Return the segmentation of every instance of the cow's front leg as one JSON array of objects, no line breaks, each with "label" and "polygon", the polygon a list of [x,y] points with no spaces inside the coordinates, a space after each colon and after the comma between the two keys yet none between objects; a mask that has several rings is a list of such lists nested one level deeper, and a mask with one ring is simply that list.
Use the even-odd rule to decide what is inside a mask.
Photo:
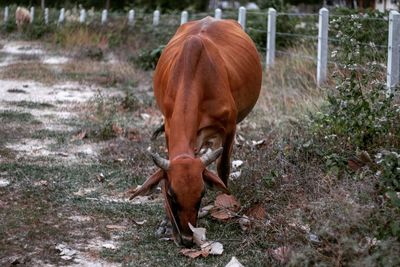
[{"label": "cow's front leg", "polygon": [[223,142],[223,151],[221,156],[217,161],[217,168],[218,174],[222,181],[224,182],[225,186],[228,186],[228,180],[230,172],[230,160],[233,148],[234,139],[235,135],[235,129],[234,129],[227,134],[224,141]]}]

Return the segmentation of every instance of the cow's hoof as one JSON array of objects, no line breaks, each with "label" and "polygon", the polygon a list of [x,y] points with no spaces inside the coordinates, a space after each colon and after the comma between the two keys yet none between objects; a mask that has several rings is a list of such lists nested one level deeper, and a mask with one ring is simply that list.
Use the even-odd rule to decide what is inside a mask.
[{"label": "cow's hoof", "polygon": [[155,235],[157,238],[166,237],[172,237],[172,227],[171,223],[168,219],[164,219],[160,224],[155,233]]}]

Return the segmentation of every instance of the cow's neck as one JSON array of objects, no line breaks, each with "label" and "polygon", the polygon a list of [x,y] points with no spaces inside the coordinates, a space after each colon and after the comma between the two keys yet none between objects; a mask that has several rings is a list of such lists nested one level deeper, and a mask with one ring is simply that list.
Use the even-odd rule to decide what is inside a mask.
[{"label": "cow's neck", "polygon": [[199,123],[199,96],[194,93],[198,90],[182,90],[178,93],[176,101],[175,100],[174,110],[171,117],[169,125],[169,158],[171,159],[183,154],[187,154],[194,157]]}]

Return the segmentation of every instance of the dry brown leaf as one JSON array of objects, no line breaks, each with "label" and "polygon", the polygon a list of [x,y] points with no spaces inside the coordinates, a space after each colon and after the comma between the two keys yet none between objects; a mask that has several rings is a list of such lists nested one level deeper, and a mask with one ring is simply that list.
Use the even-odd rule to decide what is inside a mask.
[{"label": "dry brown leaf", "polygon": [[227,220],[232,218],[235,217],[236,214],[228,210],[223,209],[219,209],[215,208],[211,210],[211,216],[216,219],[221,220]]},{"label": "dry brown leaf", "polygon": [[364,166],[365,164],[360,161],[357,159],[350,159],[349,158],[348,163],[349,168],[353,170],[354,171],[356,171]]},{"label": "dry brown leaf", "polygon": [[205,257],[206,257],[211,254],[212,255],[221,255],[223,252],[223,245],[219,242],[210,241],[206,241],[206,229],[204,228],[197,228],[192,225],[190,223],[188,224],[193,234],[193,239],[195,244],[201,248],[197,249],[183,249],[179,251],[184,255],[192,258],[196,258],[200,256]]},{"label": "dry brown leaf", "polygon": [[106,225],[106,228],[112,230],[124,230],[128,227],[121,225]]},{"label": "dry brown leaf", "polygon": [[267,215],[265,210],[262,204],[260,203],[248,209],[248,211],[244,213],[249,217],[259,220],[265,220],[265,219]]},{"label": "dry brown leaf", "polygon": [[214,204],[214,208],[211,211],[211,216],[219,220],[226,220],[232,218],[236,216],[236,212],[240,209],[240,205],[238,201],[236,200],[234,196],[225,194],[221,194],[217,196],[217,197]]},{"label": "dry brown leaf", "polygon": [[240,209],[240,205],[233,195],[221,194],[216,197],[215,204],[214,204],[216,208],[224,208],[228,209],[232,211],[237,211]]},{"label": "dry brown leaf", "polygon": [[123,128],[119,127],[117,124],[113,123],[112,125],[112,129],[115,134],[119,136],[123,134],[124,131]]},{"label": "dry brown leaf", "polygon": [[205,257],[206,257],[210,254],[206,251],[199,250],[193,249],[189,249],[185,248],[181,250],[180,249],[180,254],[181,253],[186,256],[194,259],[200,256]]}]

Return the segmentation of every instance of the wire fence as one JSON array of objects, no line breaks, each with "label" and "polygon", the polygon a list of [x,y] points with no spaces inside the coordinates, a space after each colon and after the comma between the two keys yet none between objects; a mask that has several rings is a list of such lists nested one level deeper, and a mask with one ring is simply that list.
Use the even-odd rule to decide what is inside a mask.
[{"label": "wire fence", "polygon": [[[191,14],[177,13],[161,14],[158,10],[151,14],[138,10],[130,10],[126,13],[88,10],[69,10],[63,11],[54,9],[38,10],[37,11],[30,9],[31,21],[60,26],[70,23],[111,25],[110,24],[144,25],[155,28],[167,28],[173,31],[178,28],[180,24],[210,16],[237,20],[254,41],[267,68],[273,67],[275,56],[312,61],[317,64],[317,80],[319,86],[326,80],[328,64],[332,66],[343,67],[338,52],[346,40],[343,40],[343,27],[354,27],[354,38],[347,41],[346,46],[352,46],[355,50],[363,52],[365,63],[374,62],[383,69],[386,67],[389,87],[399,82],[399,54],[400,40],[400,25],[399,13],[394,11],[392,15],[329,14],[329,10],[321,9],[319,13],[295,13],[277,12],[273,9],[266,11],[247,11],[243,8],[245,13],[240,15],[240,11],[223,11],[218,9],[213,12],[195,13]],[[6,24],[15,21],[15,6],[3,8],[0,17],[0,23]],[[301,47],[296,54],[296,49],[287,48]],[[356,29],[368,29],[368,31],[358,30]],[[395,36],[390,39],[390,34]]]}]

